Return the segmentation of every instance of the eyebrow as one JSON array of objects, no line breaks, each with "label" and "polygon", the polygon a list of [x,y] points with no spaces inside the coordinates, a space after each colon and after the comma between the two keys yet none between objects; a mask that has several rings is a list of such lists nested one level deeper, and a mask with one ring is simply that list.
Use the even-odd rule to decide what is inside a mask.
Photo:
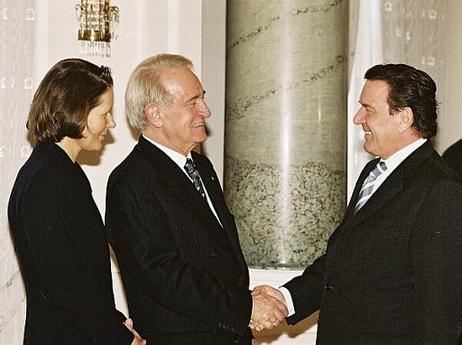
[{"label": "eyebrow", "polygon": [[186,103],[198,98],[203,97],[205,96],[206,92],[205,90],[202,90],[202,93],[196,94],[185,100]]},{"label": "eyebrow", "polygon": [[357,101],[363,106],[361,107],[369,108],[373,110],[376,110],[374,109],[376,108],[371,105],[367,103],[364,103],[360,101]]}]

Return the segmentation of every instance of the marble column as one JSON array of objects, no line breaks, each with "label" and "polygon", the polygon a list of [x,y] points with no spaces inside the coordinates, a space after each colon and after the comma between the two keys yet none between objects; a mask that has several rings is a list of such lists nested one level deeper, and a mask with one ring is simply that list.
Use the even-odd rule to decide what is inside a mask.
[{"label": "marble column", "polygon": [[241,242],[248,264],[252,267],[304,267],[325,251],[327,239],[342,217],[345,205],[346,127],[346,99],[348,15],[348,2],[340,0],[228,0],[227,5],[227,65],[224,193],[237,222]]}]

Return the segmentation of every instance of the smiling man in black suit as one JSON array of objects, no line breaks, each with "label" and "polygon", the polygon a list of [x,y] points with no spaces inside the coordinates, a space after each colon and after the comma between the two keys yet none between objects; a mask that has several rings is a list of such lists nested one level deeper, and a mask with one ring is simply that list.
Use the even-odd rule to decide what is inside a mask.
[{"label": "smiling man in black suit", "polygon": [[285,301],[289,307],[288,322],[293,325],[319,308],[320,312],[317,340],[317,345],[431,345],[460,345],[462,340],[462,187],[455,173],[434,150],[429,140],[437,131],[437,119],[436,85],[429,75],[403,63],[372,66],[365,74],[366,82],[360,97],[360,108],[354,118],[354,123],[361,126],[365,135],[364,150],[378,157],[366,165],[359,177],[344,218],[329,240],[326,253],[305,269],[304,273],[287,283],[279,290],[264,286],[257,287],[254,294],[265,292]]},{"label": "smiling man in black suit", "polygon": [[205,90],[193,72],[191,61],[179,55],[162,54],[147,59],[137,66],[128,83],[126,94],[126,112],[132,126],[142,132],[139,142],[125,160],[113,172],[108,181],[106,223],[121,270],[131,318],[140,334],[152,344],[193,345],[240,344],[251,345],[250,321],[272,327],[288,315],[285,306],[274,297],[263,295],[252,297],[249,288],[248,269],[240,247],[234,219],[225,202],[218,178],[210,162],[206,157],[190,150],[207,139],[205,120],[212,115],[204,99]]}]

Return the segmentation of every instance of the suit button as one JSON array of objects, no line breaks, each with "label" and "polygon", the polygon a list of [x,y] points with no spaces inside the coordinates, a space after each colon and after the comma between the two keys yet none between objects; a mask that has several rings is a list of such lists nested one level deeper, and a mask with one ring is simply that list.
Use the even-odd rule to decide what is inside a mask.
[{"label": "suit button", "polygon": [[328,284],[326,284],[325,287],[325,291],[328,291],[333,290],[333,286],[332,286]]},{"label": "suit button", "polygon": [[210,254],[213,259],[215,259],[219,258],[219,254],[215,253],[217,252],[213,252]]}]

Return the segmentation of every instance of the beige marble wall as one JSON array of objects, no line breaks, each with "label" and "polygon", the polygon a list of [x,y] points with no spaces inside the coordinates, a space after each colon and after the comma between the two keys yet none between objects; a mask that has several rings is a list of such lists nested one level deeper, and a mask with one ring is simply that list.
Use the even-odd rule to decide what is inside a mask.
[{"label": "beige marble wall", "polygon": [[[446,19],[444,27],[445,38],[442,48],[445,59],[445,68],[442,80],[443,85],[438,85],[437,95],[440,101],[440,108],[438,120],[439,130],[436,142],[436,147],[441,154],[446,148],[451,145],[462,137],[462,122],[461,109],[462,83],[462,66],[461,62],[462,50],[462,40],[453,38],[458,38],[462,37],[462,1],[447,1]],[[444,90],[443,94],[440,90]]]},{"label": "beige marble wall", "polygon": [[17,345],[22,344],[22,326],[25,321],[25,291],[9,230],[7,211],[9,197],[14,180],[20,167],[28,157],[30,152],[30,146],[26,138],[25,117],[33,95],[34,69],[33,57],[36,51],[33,34],[36,28],[35,20],[37,7],[34,1],[10,1],[0,0],[0,131],[0,345]]},{"label": "beige marble wall", "polygon": [[310,262],[324,251],[327,239],[342,215],[345,203],[346,102],[346,45],[348,30],[348,1],[318,0],[309,1],[293,0],[230,0],[227,9],[227,65],[225,155],[225,194],[237,221],[241,241],[248,263],[255,268],[277,266],[300,267]]}]

